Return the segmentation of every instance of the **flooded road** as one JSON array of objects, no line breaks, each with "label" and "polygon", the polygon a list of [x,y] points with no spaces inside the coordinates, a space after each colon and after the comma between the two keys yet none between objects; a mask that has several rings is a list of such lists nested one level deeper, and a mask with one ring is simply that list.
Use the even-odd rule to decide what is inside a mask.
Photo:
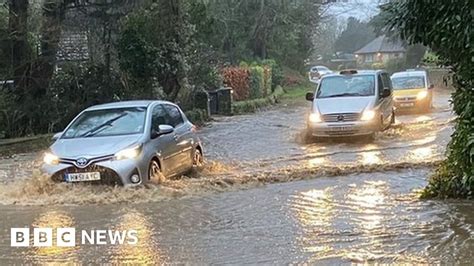
[{"label": "flooded road", "polygon": [[[72,186],[65,184],[52,184],[47,178],[37,173],[40,153],[21,154],[0,160],[0,260],[0,264],[15,263],[73,262],[94,263],[106,262],[145,263],[236,263],[323,263],[328,264],[362,262],[389,263],[469,263],[474,249],[474,208],[472,202],[456,201],[420,201],[416,192],[425,186],[432,169],[444,156],[445,147],[451,137],[453,116],[449,104],[449,91],[436,91],[434,109],[430,114],[400,115],[392,129],[378,134],[372,143],[358,141],[305,143],[301,136],[304,129],[304,118],[308,108],[305,102],[283,106],[255,114],[232,117],[221,117],[200,131],[208,161],[202,171],[176,180],[167,180],[163,184],[130,189],[95,186]],[[137,230],[139,241],[137,245],[79,245],[73,248],[10,248],[10,227],[74,227],[79,230],[124,228]]]},{"label": "flooded road", "polygon": [[1,235],[8,235],[10,227],[28,226],[45,227],[74,227],[78,230],[124,228],[137,230],[139,242],[136,246],[126,245],[79,245],[73,248],[10,248],[8,238],[4,237],[0,242],[0,262],[4,264],[24,262],[30,263],[67,262],[98,263],[102,262],[157,263],[219,264],[270,263],[324,263],[328,264],[361,262],[384,263],[437,263],[450,264],[469,263],[474,249],[474,210],[472,202],[443,202],[418,200],[415,191],[426,184],[427,170],[362,174],[341,177],[325,178],[269,185],[264,187],[197,197],[170,199],[159,203],[29,207],[3,206]]}]

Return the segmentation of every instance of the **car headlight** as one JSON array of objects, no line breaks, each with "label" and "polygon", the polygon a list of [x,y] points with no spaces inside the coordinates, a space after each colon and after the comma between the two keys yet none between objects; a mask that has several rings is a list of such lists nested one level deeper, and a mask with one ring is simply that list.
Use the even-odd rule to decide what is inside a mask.
[{"label": "car headlight", "polygon": [[321,118],[320,114],[318,113],[311,113],[309,116],[309,121],[313,123],[317,123],[322,121]]},{"label": "car headlight", "polygon": [[417,100],[421,100],[425,98],[426,96],[427,98],[428,92],[426,91],[420,91],[417,95]]},{"label": "car headlight", "polygon": [[361,118],[362,121],[368,121],[374,119],[374,118],[376,114],[377,113],[373,110],[365,110],[362,115]]},{"label": "car headlight", "polygon": [[43,161],[44,163],[52,165],[55,165],[59,163],[59,157],[49,152],[47,152],[44,154]]},{"label": "car headlight", "polygon": [[126,159],[132,159],[138,157],[141,151],[141,145],[137,145],[130,148],[125,149],[120,151],[115,154],[115,159],[119,160]]}]

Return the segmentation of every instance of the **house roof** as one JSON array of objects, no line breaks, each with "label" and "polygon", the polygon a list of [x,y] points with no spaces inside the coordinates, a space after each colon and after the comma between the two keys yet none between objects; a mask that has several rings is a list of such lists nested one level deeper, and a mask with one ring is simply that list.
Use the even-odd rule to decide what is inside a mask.
[{"label": "house roof", "polygon": [[405,52],[406,50],[402,45],[401,41],[400,40],[394,41],[390,40],[389,38],[384,35],[381,35],[370,42],[360,49],[353,53],[356,54],[362,54],[373,53],[386,52],[384,53],[391,52]]}]

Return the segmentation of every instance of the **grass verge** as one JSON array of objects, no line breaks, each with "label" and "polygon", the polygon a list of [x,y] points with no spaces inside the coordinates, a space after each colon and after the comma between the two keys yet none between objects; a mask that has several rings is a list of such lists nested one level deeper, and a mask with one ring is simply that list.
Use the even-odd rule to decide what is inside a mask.
[{"label": "grass verge", "polygon": [[286,103],[299,102],[304,101],[304,97],[306,92],[310,90],[310,86],[307,84],[302,84],[300,85],[295,85],[283,88],[279,86],[275,90],[272,94],[264,98],[261,98],[243,101],[234,102],[232,105],[234,114],[238,114],[253,113],[260,110],[264,108],[281,102]]}]

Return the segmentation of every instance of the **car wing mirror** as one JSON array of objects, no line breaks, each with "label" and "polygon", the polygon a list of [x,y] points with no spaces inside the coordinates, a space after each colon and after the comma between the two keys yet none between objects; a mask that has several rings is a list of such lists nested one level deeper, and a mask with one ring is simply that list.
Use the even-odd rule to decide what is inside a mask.
[{"label": "car wing mirror", "polygon": [[54,141],[60,138],[63,133],[64,132],[57,132],[59,133],[55,133],[52,137],[53,142]]},{"label": "car wing mirror", "polygon": [[313,92],[310,92],[306,93],[306,100],[309,101],[313,101],[314,99],[314,94]]},{"label": "car wing mirror", "polygon": [[154,139],[162,135],[164,135],[172,133],[174,130],[174,128],[170,125],[159,125],[158,130],[154,129],[152,129],[150,137],[153,139]]}]

